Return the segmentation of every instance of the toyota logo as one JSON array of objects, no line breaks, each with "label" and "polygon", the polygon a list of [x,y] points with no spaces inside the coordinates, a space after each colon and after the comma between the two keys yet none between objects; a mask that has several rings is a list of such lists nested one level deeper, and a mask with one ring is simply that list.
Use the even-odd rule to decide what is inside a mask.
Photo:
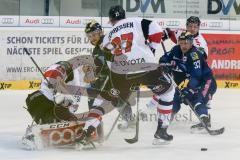
[{"label": "toyota logo", "polygon": [[41,18],[41,23],[44,24],[53,24],[54,23],[54,19],[50,18],[43,18],[42,20]]},{"label": "toyota logo", "polygon": [[2,18],[1,23],[4,24],[13,24],[14,23],[14,19],[12,18]]},{"label": "toyota logo", "polygon": [[221,22],[210,22],[209,25],[209,27],[217,28],[221,28],[223,25],[223,23]]},{"label": "toyota logo", "polygon": [[178,21],[167,21],[166,25],[169,26],[179,26],[180,24],[180,22]]}]

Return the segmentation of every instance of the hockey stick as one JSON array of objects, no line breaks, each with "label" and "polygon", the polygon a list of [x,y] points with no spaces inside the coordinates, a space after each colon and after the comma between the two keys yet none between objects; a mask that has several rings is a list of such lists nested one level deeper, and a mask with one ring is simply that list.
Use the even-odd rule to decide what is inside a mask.
[{"label": "hockey stick", "polygon": [[112,126],[109,131],[105,138],[105,141],[109,139],[110,136],[116,125],[119,118],[120,118],[121,112],[122,112],[124,108],[121,110],[122,111],[118,113],[118,115],[115,120],[113,124],[112,125]]},{"label": "hockey stick", "polygon": [[163,42],[164,41],[161,41],[161,45],[163,49],[164,53],[165,55],[166,53],[166,48]]},{"label": "hockey stick", "polygon": [[26,50],[28,49],[24,47],[23,49],[30,58],[41,74],[48,84],[49,87],[52,88],[54,87],[52,85],[44,75],[44,74],[36,62],[32,57],[28,50]]},{"label": "hockey stick", "polygon": [[112,125],[112,126],[107,135],[105,138],[105,140],[108,140],[117,123],[125,108],[126,107],[128,106],[126,105],[119,111],[118,115],[115,120],[113,124]]},{"label": "hockey stick", "polygon": [[[137,91],[137,108],[136,123],[136,129],[135,136],[133,138],[129,139],[125,139],[126,142],[130,144],[136,143],[138,141],[139,133],[139,106],[140,92],[140,88],[138,88]],[[166,53],[166,49],[163,42],[161,42],[162,47],[164,51],[164,53]]]},{"label": "hockey stick", "polygon": [[140,92],[140,88],[137,88],[137,105],[136,103],[137,107],[137,111],[136,114],[137,112],[136,119],[136,129],[135,136],[133,138],[129,139],[125,139],[126,142],[130,144],[136,143],[138,141],[139,133],[139,106]]},{"label": "hockey stick", "polygon": [[[195,115],[203,126],[204,126],[205,130],[211,135],[218,135],[222,134],[225,130],[225,128],[223,127],[219,129],[212,130],[207,127],[206,123],[203,122],[203,121],[195,110],[193,105],[192,104],[189,100],[185,98],[185,100],[190,108],[194,113]],[[177,84],[176,84],[171,76],[167,76],[165,73],[164,76],[165,76],[171,80],[173,85],[177,90],[180,94],[180,95],[182,94],[180,89],[178,88]]]}]

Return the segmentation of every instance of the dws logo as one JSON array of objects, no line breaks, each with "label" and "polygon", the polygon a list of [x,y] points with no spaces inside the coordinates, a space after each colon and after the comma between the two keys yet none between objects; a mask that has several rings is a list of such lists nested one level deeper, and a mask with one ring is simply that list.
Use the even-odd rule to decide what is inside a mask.
[{"label": "dws logo", "polygon": [[[229,12],[231,7],[233,6],[236,13],[238,16],[240,13],[240,5],[238,5],[236,1],[238,0],[229,0],[227,4],[225,6],[225,4],[223,0],[208,0],[208,12],[206,13],[211,14],[216,14],[220,12],[222,10],[223,15],[227,15]],[[217,6],[217,8],[213,8],[213,2],[215,2]]]},{"label": "dws logo", "polygon": [[12,18],[2,18],[1,23],[4,24],[13,24],[14,23],[14,19]]},{"label": "dws logo", "polygon": [[41,18],[41,23],[44,24],[53,24],[54,23],[54,19],[52,18],[43,18],[42,20]]},{"label": "dws logo", "polygon": [[[146,1],[140,0],[134,0],[136,1],[130,0],[126,0],[126,12],[135,12],[139,10],[139,8],[142,13],[145,13],[150,4],[150,2],[154,13],[157,13],[159,9],[160,5],[161,7],[161,13],[165,13],[166,12],[165,9],[165,5],[164,0],[144,0]],[[136,4],[133,4],[134,3]]]}]

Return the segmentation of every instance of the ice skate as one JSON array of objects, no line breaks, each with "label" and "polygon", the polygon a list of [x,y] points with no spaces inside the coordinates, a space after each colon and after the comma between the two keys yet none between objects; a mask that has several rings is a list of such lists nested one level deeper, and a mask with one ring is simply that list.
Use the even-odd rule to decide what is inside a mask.
[{"label": "ice skate", "polygon": [[[191,133],[207,133],[205,129],[203,124],[201,123],[196,124],[191,126]],[[201,117],[202,120],[207,126],[209,129],[211,127],[210,116],[210,115],[206,116]]]},{"label": "ice skate", "polygon": [[23,149],[30,150],[36,150],[37,148],[37,147],[34,141],[34,136],[32,132],[32,126],[28,126],[26,130],[25,134],[22,138],[22,145]]},{"label": "ice skate", "polygon": [[154,135],[153,145],[161,145],[168,144],[173,140],[173,136],[168,134],[167,132],[167,128],[158,128],[155,134]]}]

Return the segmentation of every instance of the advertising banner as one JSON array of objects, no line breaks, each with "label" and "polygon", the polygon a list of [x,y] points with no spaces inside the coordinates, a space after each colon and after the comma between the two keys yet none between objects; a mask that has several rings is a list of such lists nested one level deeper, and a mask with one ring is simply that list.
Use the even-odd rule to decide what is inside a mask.
[{"label": "advertising banner", "polygon": [[204,37],[207,41],[209,53],[208,58],[208,63],[211,67],[217,80],[240,80],[240,35],[238,34],[204,34]]},{"label": "advertising banner", "polygon": [[[41,75],[36,67],[22,48],[27,47],[32,56],[40,67],[42,71],[46,70],[48,66],[61,60],[66,60],[78,55],[89,54],[93,51],[93,47],[85,35],[83,28],[42,28],[36,27],[32,28],[28,27],[24,28],[10,27],[12,28],[0,28],[0,51],[1,55],[0,62],[0,90],[5,89],[34,89],[39,87],[39,81],[35,81],[42,79]],[[209,53],[208,58],[208,64],[213,70],[214,75],[218,81],[218,86],[222,88],[240,88],[240,34],[235,33],[231,34],[228,32],[219,32],[217,33],[207,33],[203,34],[208,44]],[[174,45],[170,40],[164,42],[167,50],[169,51]],[[158,59],[163,53],[162,47],[159,47],[156,51],[156,59]],[[110,28],[104,28],[106,33]],[[163,27],[166,26],[164,21]],[[183,20],[178,22],[183,23]],[[159,23],[163,23],[160,20]]]},{"label": "advertising banner", "polygon": [[61,60],[66,60],[71,58],[77,56],[84,54],[91,54],[93,47],[85,36],[83,29],[68,29],[34,28],[0,28],[0,51],[1,55],[0,62],[0,80],[10,81],[13,80],[22,80],[41,79],[41,76],[38,70],[23,49],[25,46],[43,71],[45,71],[48,66]]}]

